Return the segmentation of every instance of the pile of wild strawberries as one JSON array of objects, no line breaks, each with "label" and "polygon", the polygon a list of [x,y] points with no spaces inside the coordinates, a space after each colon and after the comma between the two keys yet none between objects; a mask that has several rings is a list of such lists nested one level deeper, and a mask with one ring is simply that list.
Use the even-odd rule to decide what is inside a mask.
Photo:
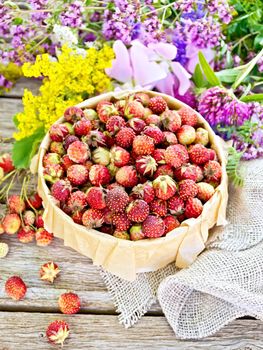
[{"label": "pile of wild strawberries", "polygon": [[124,99],[108,101],[104,100],[99,102],[95,109],[81,109],[77,107],[69,107],[64,114],[64,122],[52,126],[49,132],[51,141],[49,149],[43,159],[44,177],[50,186],[52,196],[59,202],[60,208],[76,222],[90,228],[97,228],[102,232],[124,239],[136,240],[161,237],[180,225],[185,219],[198,217],[202,212],[204,203],[210,199],[221,180],[222,170],[215,151],[211,149],[208,131],[199,123],[197,114],[191,108],[183,107],[178,110],[170,109],[164,98],[158,95],[151,98],[147,93],[140,92],[128,96]]}]

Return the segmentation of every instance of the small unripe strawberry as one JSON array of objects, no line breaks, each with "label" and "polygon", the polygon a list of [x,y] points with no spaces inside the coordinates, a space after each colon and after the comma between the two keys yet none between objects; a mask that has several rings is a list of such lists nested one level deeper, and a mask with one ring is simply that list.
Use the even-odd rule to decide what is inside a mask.
[{"label": "small unripe strawberry", "polygon": [[30,226],[34,225],[35,220],[36,216],[34,212],[31,210],[26,210],[23,215],[23,221],[25,225]]},{"label": "small unripe strawberry", "polygon": [[90,108],[91,109],[87,108],[89,109],[85,109],[83,110],[84,118],[85,118],[91,121],[98,119],[98,116],[95,110]]},{"label": "small unripe strawberry", "polygon": [[200,215],[201,215],[203,208],[202,202],[197,198],[189,198],[186,203],[185,212],[186,213],[184,213],[187,218],[196,218]]},{"label": "small unripe strawberry", "polygon": [[19,229],[21,225],[21,221],[19,215],[15,213],[11,213],[13,214],[8,214],[3,218],[2,223],[5,234],[6,233],[10,235],[15,234]]},{"label": "small unripe strawberry", "polygon": [[153,215],[149,215],[143,223],[142,226],[142,230],[145,236],[149,238],[157,238],[163,236],[165,232],[165,225],[162,219],[159,217]]},{"label": "small unripe strawberry", "polygon": [[188,107],[182,107],[177,111],[180,116],[182,121],[182,125],[189,125],[193,127],[195,127],[196,126],[198,122],[198,118],[196,112],[191,109]]},{"label": "small unripe strawberry", "polygon": [[8,199],[7,203],[10,213],[15,213],[19,214],[23,212],[24,211],[26,207],[25,202],[19,195],[11,195]]},{"label": "small unripe strawberry", "polygon": [[62,142],[52,141],[49,148],[50,152],[56,153],[61,156],[65,154],[65,150]]},{"label": "small unripe strawberry", "polygon": [[209,200],[213,195],[215,191],[214,187],[208,183],[204,182],[200,182],[198,183],[197,184],[198,188],[198,192],[197,196],[201,201],[205,202]]},{"label": "small unripe strawberry", "polygon": [[179,143],[185,145],[189,145],[195,141],[196,135],[195,130],[192,126],[186,125],[182,125],[178,131],[177,132],[177,138]]},{"label": "small unripe strawberry", "polygon": [[52,164],[60,164],[61,160],[61,158],[59,154],[55,153],[47,153],[43,158],[43,166],[45,167]]},{"label": "small unripe strawberry", "polygon": [[209,135],[207,130],[203,128],[199,127],[201,128],[197,128],[196,133],[195,141],[193,142],[201,144],[205,146],[209,143]]},{"label": "small unripe strawberry", "polygon": [[58,302],[59,306],[61,312],[65,314],[76,314],[80,309],[80,304],[81,306],[80,299],[77,294],[71,292],[60,295]]},{"label": "small unripe strawberry", "polygon": [[56,182],[57,180],[63,176],[64,172],[64,171],[61,165],[57,164],[51,165],[53,164],[46,166],[43,171],[43,175],[45,180],[52,183]]},{"label": "small unripe strawberry", "polygon": [[116,174],[116,181],[121,185],[125,187],[132,187],[136,185],[137,185],[138,181],[137,173],[134,167],[132,166],[127,166],[120,167]]},{"label": "small unripe strawberry", "polygon": [[111,176],[109,170],[104,165],[96,164],[98,165],[93,165],[90,169],[89,176],[90,182],[95,186],[105,185],[109,183],[111,178]]},{"label": "small unripe strawberry", "polygon": [[90,156],[90,151],[88,145],[80,141],[76,141],[72,143],[68,146],[67,153],[70,159],[76,163],[84,163]]},{"label": "small unripe strawberry", "polygon": [[9,251],[9,247],[8,244],[1,242],[0,243],[0,259],[3,258],[5,258],[7,255]]},{"label": "small unripe strawberry", "polygon": [[51,323],[50,323],[46,331],[46,336],[50,343],[63,346],[65,340],[69,335],[69,329],[68,325],[65,321],[59,320],[57,320]]},{"label": "small unripe strawberry", "polygon": [[43,228],[39,228],[36,232],[35,236],[36,240],[36,244],[39,246],[45,246],[49,245],[52,241],[54,236],[52,235],[54,234],[50,233]]},{"label": "small unripe strawberry", "polygon": [[81,120],[77,121],[74,125],[74,129],[75,133],[77,136],[81,136],[88,135],[92,128],[92,125],[89,119],[88,121],[86,118],[82,118]]},{"label": "small unripe strawberry", "polygon": [[122,100],[117,100],[115,104],[115,106],[117,109],[118,113],[122,116],[124,116],[124,112],[127,101],[126,99],[120,99]]},{"label": "small unripe strawberry", "polygon": [[130,229],[130,238],[133,242],[134,241],[140,240],[145,238],[144,234],[142,230],[142,225],[140,225],[136,224],[138,225],[133,225]]},{"label": "small unripe strawberry", "polygon": [[178,219],[171,215],[169,215],[164,218],[163,219],[165,226],[165,232],[166,234],[176,228],[180,226],[180,221],[179,223]]},{"label": "small unripe strawberry", "polygon": [[110,162],[111,159],[109,150],[107,148],[99,147],[92,152],[92,159],[94,162],[94,163],[103,165],[107,166]]},{"label": "small unripe strawberry", "polygon": [[120,231],[116,230],[115,232],[114,230],[113,236],[116,238],[127,240],[130,240],[130,236],[127,231]]},{"label": "small unripe strawberry", "polygon": [[160,114],[164,112],[167,108],[167,102],[162,98],[164,97],[159,96],[155,96],[151,98],[148,104],[148,106],[152,111],[152,112],[156,114]]},{"label": "small unripe strawberry", "polygon": [[[161,120],[161,116],[154,114],[150,114],[153,112],[149,113],[149,115],[145,114],[145,116],[144,120],[147,125],[155,125],[159,127],[161,127],[162,123]],[[145,112],[147,109],[146,107]]]},{"label": "small unripe strawberry", "polygon": [[101,187],[90,187],[86,193],[86,195],[87,201],[90,207],[94,209],[104,209],[106,206],[106,191]]},{"label": "small unripe strawberry", "polygon": [[51,283],[53,283],[60,271],[57,264],[51,261],[42,265],[39,272],[40,278],[42,280],[47,281]]},{"label": "small unripe strawberry", "polygon": [[6,292],[8,296],[17,301],[23,299],[26,293],[27,289],[27,288],[23,280],[18,276],[12,276],[6,281],[5,286],[5,292]]},{"label": "small unripe strawberry", "polygon": [[150,98],[148,94],[144,92],[138,92],[134,95],[134,99],[141,103],[143,106],[147,107],[150,101]]}]

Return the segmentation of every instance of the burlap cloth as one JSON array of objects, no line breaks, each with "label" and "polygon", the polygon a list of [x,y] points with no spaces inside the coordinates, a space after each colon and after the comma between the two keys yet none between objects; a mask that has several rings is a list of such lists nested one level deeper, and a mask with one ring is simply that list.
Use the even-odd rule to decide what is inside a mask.
[{"label": "burlap cloth", "polygon": [[178,338],[185,339],[193,338],[197,339],[211,335],[235,318],[247,315],[263,320],[263,159],[244,163],[246,170],[245,186],[241,189],[230,188],[229,203],[227,211],[228,224],[224,227],[214,229],[207,243],[207,249],[188,269],[177,270],[173,264],[155,272],[144,273],[138,274],[135,282],[129,282],[104,271],[100,271],[116,306],[120,321],[126,328],[135,324],[149,309],[152,304],[158,300],[167,319]]}]

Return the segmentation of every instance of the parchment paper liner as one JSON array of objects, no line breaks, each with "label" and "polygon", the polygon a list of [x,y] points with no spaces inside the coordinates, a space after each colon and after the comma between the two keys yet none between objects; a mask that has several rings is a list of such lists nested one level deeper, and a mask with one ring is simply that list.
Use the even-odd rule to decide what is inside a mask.
[{"label": "parchment paper liner", "polygon": [[[136,278],[136,273],[154,271],[174,261],[179,268],[184,268],[190,265],[204,249],[208,236],[208,230],[215,225],[225,225],[226,209],[228,197],[226,167],[226,157],[223,143],[199,113],[199,122],[209,133],[210,141],[221,162],[223,171],[221,184],[217,187],[213,196],[204,206],[201,216],[196,219],[185,220],[180,227],[173,230],[164,237],[156,239],[148,239],[137,241],[130,241],[119,239],[93,229],[89,229],[77,224],[57,206],[56,200],[52,197],[43,177],[43,171],[42,160],[49,146],[50,140],[48,133],[41,143],[38,155],[33,161],[31,167],[32,171],[38,171],[38,191],[43,200],[44,210],[43,217],[46,229],[63,240],[65,245],[92,259],[95,265],[100,265],[106,270],[124,279],[132,281]],[[100,100],[109,100],[113,97],[120,98],[134,91],[123,91],[118,93],[112,92],[89,99],[76,106],[80,107],[94,108]],[[184,106],[182,102],[166,95],[150,91],[145,91],[152,96],[159,95],[164,97],[170,107],[177,108]],[[63,116],[57,122],[63,121]]]}]

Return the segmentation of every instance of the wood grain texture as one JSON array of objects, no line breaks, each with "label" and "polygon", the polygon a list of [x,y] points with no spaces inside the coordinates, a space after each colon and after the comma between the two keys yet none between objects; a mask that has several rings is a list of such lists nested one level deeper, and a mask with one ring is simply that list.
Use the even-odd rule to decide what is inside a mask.
[{"label": "wood grain texture", "polygon": [[55,314],[25,313],[14,313],[2,312],[0,315],[0,350],[20,350],[39,349],[51,350],[55,347],[48,344],[45,335],[45,331],[49,323],[57,319],[63,319],[68,322],[70,329],[70,336],[66,341],[63,348],[65,350],[78,350],[97,349],[101,350],[116,349],[127,349],[131,350],[144,349],[153,349],[200,350],[208,349],[219,350],[237,350],[262,349],[263,339],[263,325],[258,321],[238,320],[230,324],[222,331],[218,332],[215,336],[197,341],[181,341],[176,339],[174,334],[166,321],[163,317],[145,317],[137,324],[132,328],[124,330],[123,326],[119,324],[116,316],[98,315],[82,315],[68,316]]},{"label": "wood grain texture", "polygon": [[0,97],[0,136],[4,138],[8,138],[12,137],[13,133],[15,130],[14,123],[13,125],[12,119],[15,114],[23,110],[22,101],[19,99],[12,99]]},{"label": "wood grain texture", "polygon": [[30,79],[26,78],[22,77],[24,78],[19,79],[16,84],[12,90],[4,94],[4,96],[11,98],[19,98],[23,96],[24,90],[25,88],[32,91],[33,94],[36,94],[38,91],[41,84],[41,81],[40,81],[36,79]]}]

